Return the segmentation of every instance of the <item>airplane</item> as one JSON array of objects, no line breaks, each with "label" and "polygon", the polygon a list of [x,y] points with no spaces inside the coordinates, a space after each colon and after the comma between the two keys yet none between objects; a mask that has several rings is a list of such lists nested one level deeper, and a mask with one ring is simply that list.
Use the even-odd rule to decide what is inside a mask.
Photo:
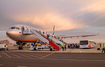
[{"label": "airplane", "polygon": [[[15,43],[20,47],[17,49],[22,49],[23,45],[25,45],[27,43],[34,43],[34,44],[38,41],[40,41],[40,37],[38,37],[39,35],[36,36],[34,33],[34,31],[41,32],[43,32],[35,28],[29,26],[23,25],[13,25],[15,26],[11,26],[6,32],[7,36],[11,39],[17,42]],[[95,36],[100,34],[86,35],[72,36],[62,36],[64,35],[60,36],[55,36],[54,34],[55,25],[53,28],[53,33],[51,34],[50,34],[46,32],[43,33],[47,34],[46,33],[53,37],[60,39],[59,38],[63,39],[61,38],[67,38],[78,37],[82,37]],[[48,39],[44,37],[44,38],[48,40]],[[43,39],[43,38],[42,37],[42,39]],[[46,40],[46,42],[47,42],[47,41]],[[52,44],[52,46],[53,46],[53,45]]]}]

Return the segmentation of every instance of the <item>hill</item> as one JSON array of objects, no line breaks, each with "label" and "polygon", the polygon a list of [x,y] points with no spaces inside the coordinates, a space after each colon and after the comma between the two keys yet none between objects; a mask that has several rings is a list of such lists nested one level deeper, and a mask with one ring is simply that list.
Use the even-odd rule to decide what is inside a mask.
[{"label": "hill", "polygon": [[6,44],[11,43],[7,40],[3,40],[1,41],[0,42],[1,44],[5,43]]}]

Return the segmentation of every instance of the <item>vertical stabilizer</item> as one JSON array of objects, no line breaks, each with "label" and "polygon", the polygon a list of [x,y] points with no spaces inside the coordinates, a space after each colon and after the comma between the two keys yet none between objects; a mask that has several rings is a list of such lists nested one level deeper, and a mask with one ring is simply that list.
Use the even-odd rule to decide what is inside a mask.
[{"label": "vertical stabilizer", "polygon": [[53,30],[52,35],[54,35],[55,28],[55,24],[53,27]]}]

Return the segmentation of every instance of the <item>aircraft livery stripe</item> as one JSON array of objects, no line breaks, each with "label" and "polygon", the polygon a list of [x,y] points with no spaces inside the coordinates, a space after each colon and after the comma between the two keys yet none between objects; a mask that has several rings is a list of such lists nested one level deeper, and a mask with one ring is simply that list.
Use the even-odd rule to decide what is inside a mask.
[{"label": "aircraft livery stripe", "polygon": [[38,40],[17,40],[15,41],[19,41],[30,42],[34,42]]}]

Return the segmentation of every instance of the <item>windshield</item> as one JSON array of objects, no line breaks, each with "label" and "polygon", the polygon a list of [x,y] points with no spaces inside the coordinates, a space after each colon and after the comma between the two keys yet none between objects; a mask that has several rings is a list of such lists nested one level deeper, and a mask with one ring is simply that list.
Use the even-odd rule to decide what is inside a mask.
[{"label": "windshield", "polygon": [[15,29],[15,27],[11,27],[10,29]]},{"label": "windshield", "polygon": [[16,29],[20,30],[20,28],[18,27],[12,27],[8,29]]},{"label": "windshield", "polygon": [[20,30],[17,26],[16,29]]},{"label": "windshield", "polygon": [[80,41],[80,45],[84,45],[88,44],[88,41]]}]

